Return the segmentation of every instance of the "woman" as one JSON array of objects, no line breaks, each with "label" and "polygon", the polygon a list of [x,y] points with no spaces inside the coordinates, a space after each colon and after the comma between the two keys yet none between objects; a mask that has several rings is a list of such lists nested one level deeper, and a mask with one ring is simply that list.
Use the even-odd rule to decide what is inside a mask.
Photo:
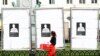
[{"label": "woman", "polygon": [[56,43],[56,34],[53,30],[51,33],[51,38],[50,43],[52,44],[49,45],[48,56],[55,56],[56,55],[56,51],[55,47]]}]

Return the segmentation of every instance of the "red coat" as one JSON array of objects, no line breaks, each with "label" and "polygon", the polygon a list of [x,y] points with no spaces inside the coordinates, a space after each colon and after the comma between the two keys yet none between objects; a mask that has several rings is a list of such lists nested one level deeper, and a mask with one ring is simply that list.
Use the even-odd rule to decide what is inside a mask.
[{"label": "red coat", "polygon": [[47,56],[56,56],[56,50],[54,45],[50,44],[49,47]]}]

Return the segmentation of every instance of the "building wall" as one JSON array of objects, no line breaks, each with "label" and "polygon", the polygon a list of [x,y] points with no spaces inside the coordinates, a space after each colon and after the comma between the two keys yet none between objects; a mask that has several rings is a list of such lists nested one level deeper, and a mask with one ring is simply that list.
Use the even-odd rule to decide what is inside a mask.
[{"label": "building wall", "polygon": [[15,2],[15,5],[17,3],[16,0],[6,0],[8,1],[7,4],[8,5],[3,5],[3,0],[0,0],[0,14],[1,12],[1,8],[12,8],[13,6],[12,7],[12,2]]},{"label": "building wall", "polygon": [[30,8],[32,3],[32,8],[34,8],[36,4],[36,0],[17,0],[18,7],[24,8],[28,7],[26,8]]},{"label": "building wall", "polygon": [[67,4],[67,0],[55,0],[55,4],[49,4],[49,0],[39,0],[41,3],[41,8],[46,8],[50,7],[48,8],[57,7],[61,7],[65,9],[69,9],[71,7],[99,7],[100,5],[100,0],[96,0],[99,2],[95,4],[91,3],[91,0],[85,0],[85,4],[81,4],[80,5],[79,0],[72,0],[72,4]]}]

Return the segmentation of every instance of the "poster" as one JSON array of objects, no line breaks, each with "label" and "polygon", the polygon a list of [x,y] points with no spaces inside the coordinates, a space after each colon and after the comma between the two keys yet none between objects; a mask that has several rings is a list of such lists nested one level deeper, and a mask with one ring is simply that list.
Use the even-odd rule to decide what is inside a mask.
[{"label": "poster", "polygon": [[41,37],[50,37],[50,34],[51,30],[50,32],[51,27],[50,29],[50,24],[41,24]]},{"label": "poster", "polygon": [[78,36],[85,36],[86,34],[86,24],[82,22],[77,22],[77,26],[76,24],[77,28],[76,29],[78,30],[76,31]]},{"label": "poster", "polygon": [[64,48],[64,34],[63,30],[64,32],[63,21],[64,16],[63,13],[63,9],[61,8],[49,8],[45,9],[41,8],[42,9],[37,9],[35,10],[36,14],[35,12],[36,26],[36,49],[40,49],[40,45],[43,44],[50,44],[51,34],[50,33],[51,31],[55,31],[57,36],[56,37],[56,46],[55,47],[59,49],[60,48]]},{"label": "poster", "polygon": [[97,43],[98,29],[98,9],[94,9],[90,8],[92,9],[84,8],[72,8],[71,11],[71,19],[72,17],[71,22],[71,49],[74,50],[97,50]]},{"label": "poster", "polygon": [[9,24],[9,28],[10,32],[9,30],[9,36],[12,37],[19,37],[19,24],[11,23],[13,24]]},{"label": "poster", "polygon": [[3,48],[2,46],[3,50],[30,50],[31,48],[31,41],[30,40],[31,38],[30,33],[31,35],[30,30],[30,26],[31,28],[30,23],[29,9],[27,8],[16,8],[18,9],[14,8],[4,8],[3,10],[2,8],[3,20],[2,18],[3,22]]}]

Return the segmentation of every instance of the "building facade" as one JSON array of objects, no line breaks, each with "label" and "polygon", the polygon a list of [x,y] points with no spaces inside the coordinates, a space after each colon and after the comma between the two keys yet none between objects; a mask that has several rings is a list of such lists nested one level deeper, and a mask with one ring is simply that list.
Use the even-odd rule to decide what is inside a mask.
[{"label": "building facade", "polygon": [[37,0],[37,5],[40,1],[41,5],[40,8],[59,8],[57,7],[62,8],[64,8],[64,20],[65,22],[69,22],[67,19],[70,14],[69,15],[70,11],[69,13],[70,9],[70,8],[75,7],[89,8],[100,8],[100,0]]},{"label": "building facade", "polygon": [[100,0],[0,0],[0,19],[1,17],[1,8],[17,8],[15,7],[20,8],[31,8],[31,10],[33,14],[31,14],[32,28],[32,33],[33,43],[35,39],[34,37],[36,36],[35,31],[35,23],[33,22],[35,22],[34,18],[35,20],[34,15],[34,11],[33,13],[34,9],[39,8],[63,8],[64,10],[64,25],[65,29],[64,27],[65,33],[65,37],[64,35],[65,39],[69,40],[69,34],[70,30],[69,32],[70,26],[70,8],[74,7],[85,8],[100,8]]},{"label": "building facade", "polygon": [[16,6],[17,6],[17,1],[15,0],[0,0],[0,14],[1,12],[1,8],[12,8]]}]

